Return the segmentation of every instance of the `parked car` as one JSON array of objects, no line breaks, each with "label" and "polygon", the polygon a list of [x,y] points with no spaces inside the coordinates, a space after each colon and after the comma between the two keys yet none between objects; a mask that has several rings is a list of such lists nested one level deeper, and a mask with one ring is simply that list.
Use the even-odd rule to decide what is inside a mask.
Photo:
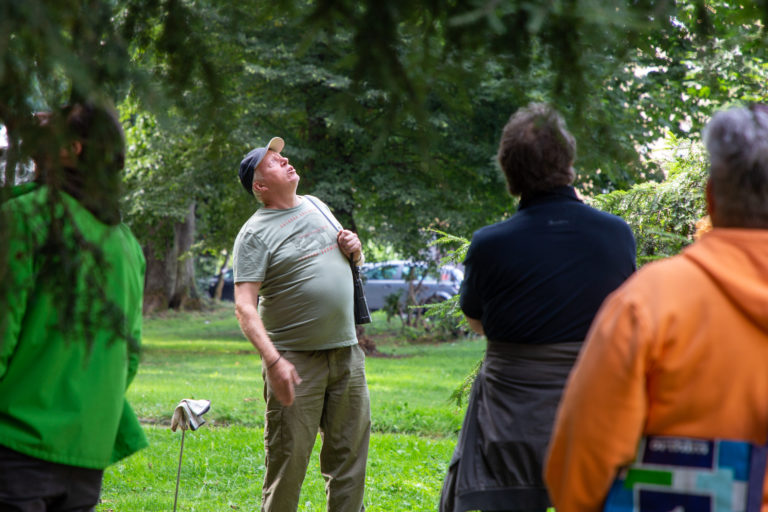
[{"label": "parked car", "polygon": [[426,263],[398,260],[385,262],[364,264],[361,269],[365,293],[369,308],[372,311],[384,308],[387,303],[387,297],[394,294],[399,294],[401,304],[405,304],[410,282],[415,287],[417,304],[424,304],[441,302],[457,294],[464,277],[463,271],[456,267],[446,266],[431,271]]}]

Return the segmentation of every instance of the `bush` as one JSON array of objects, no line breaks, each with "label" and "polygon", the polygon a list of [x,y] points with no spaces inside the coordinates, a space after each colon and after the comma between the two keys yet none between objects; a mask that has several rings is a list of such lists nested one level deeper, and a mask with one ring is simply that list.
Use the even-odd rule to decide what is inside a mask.
[{"label": "bush", "polygon": [[663,164],[667,171],[667,179],[661,183],[651,182],[636,185],[627,191],[617,191],[597,196],[587,202],[596,208],[622,217],[632,228],[637,244],[637,258],[639,266],[649,261],[677,254],[684,247],[693,241],[697,223],[706,215],[705,189],[708,173],[708,165],[704,151],[700,143],[669,136],[668,141],[668,151],[672,156]]}]

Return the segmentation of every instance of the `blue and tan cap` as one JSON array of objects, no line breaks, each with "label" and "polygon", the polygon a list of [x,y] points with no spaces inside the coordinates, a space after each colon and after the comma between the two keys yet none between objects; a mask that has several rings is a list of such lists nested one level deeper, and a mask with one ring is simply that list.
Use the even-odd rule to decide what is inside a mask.
[{"label": "blue and tan cap", "polygon": [[253,194],[252,189],[253,177],[255,169],[261,162],[269,150],[280,152],[284,149],[285,143],[283,139],[279,137],[272,137],[266,146],[253,149],[244,157],[240,164],[239,175],[241,183],[248,193]]}]

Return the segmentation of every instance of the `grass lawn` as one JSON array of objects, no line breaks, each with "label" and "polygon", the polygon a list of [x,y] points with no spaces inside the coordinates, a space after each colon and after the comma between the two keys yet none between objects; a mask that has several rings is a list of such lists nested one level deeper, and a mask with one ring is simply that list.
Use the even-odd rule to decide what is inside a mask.
[{"label": "grass lawn", "polygon": [[[107,469],[99,512],[172,510],[182,432],[171,432],[169,427],[173,409],[183,397],[211,399],[211,411],[206,414],[207,425],[185,436],[178,511],[259,510],[264,466],[263,439],[264,411],[260,358],[239,331],[231,305],[205,313],[173,313],[145,320],[143,360],[137,377],[127,395],[144,425],[151,447]],[[368,357],[366,365],[371,398],[373,431],[368,462],[365,505],[368,512],[435,511],[442,483],[464,413],[448,401],[448,397],[483,354],[485,343],[477,340],[441,342],[404,342],[398,334],[398,321],[387,324],[382,313],[376,313],[367,331],[376,341],[379,350],[390,357]],[[324,482],[320,474],[318,456],[320,441],[319,436],[300,498],[300,511],[325,511]]]}]

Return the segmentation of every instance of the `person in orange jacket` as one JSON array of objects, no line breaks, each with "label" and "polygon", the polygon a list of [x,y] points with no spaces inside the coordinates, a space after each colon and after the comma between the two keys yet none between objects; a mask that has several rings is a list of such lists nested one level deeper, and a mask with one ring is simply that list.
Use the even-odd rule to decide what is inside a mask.
[{"label": "person in orange jacket", "polygon": [[[705,194],[713,229],[676,257],[646,265],[605,300],[592,326],[582,353],[570,377],[558,413],[545,468],[545,480],[557,512],[600,511],[618,470],[633,460],[642,435],[660,435],[743,440],[762,445],[768,434],[768,105],[756,105],[716,113],[704,131],[704,138],[711,160],[710,175]],[[768,510],[768,490],[764,485],[762,510]]]}]

